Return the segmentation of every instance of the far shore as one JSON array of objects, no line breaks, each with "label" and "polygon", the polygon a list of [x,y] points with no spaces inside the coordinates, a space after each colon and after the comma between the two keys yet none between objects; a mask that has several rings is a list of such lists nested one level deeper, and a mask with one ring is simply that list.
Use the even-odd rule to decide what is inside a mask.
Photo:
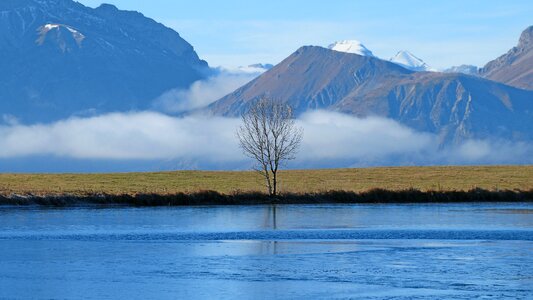
[{"label": "far shore", "polygon": [[102,174],[0,174],[0,205],[26,206],[31,205],[64,206],[90,205],[165,206],[208,205],[298,204],[341,203],[434,203],[467,202],[533,202],[533,166],[438,166],[434,167],[395,167],[282,171],[279,176],[280,196],[273,198],[265,194],[264,182],[258,174],[248,171],[188,171]]}]

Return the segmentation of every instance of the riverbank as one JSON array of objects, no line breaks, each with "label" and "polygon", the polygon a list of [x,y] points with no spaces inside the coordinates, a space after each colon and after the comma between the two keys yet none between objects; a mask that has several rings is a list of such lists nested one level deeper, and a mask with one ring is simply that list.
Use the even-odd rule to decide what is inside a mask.
[{"label": "riverbank", "polygon": [[332,191],[326,192],[301,194],[285,193],[273,198],[263,193],[246,193],[222,194],[215,191],[205,191],[187,194],[183,193],[163,195],[159,194],[112,195],[108,194],[78,195],[20,195],[0,196],[0,206],[48,206],[63,207],[92,205],[135,206],[139,207],[152,206],[189,206],[212,205],[253,205],[276,204],[332,204],[407,203],[449,203],[472,202],[478,203],[489,202],[533,202],[533,190],[525,191],[491,191],[480,189],[475,189],[468,191],[422,191],[413,189],[395,191],[375,189],[364,192]]},{"label": "riverbank", "polygon": [[[444,167],[397,167],[280,171],[279,189],[282,193],[303,194],[323,193],[329,191],[345,191],[358,193],[376,189],[395,191],[414,189],[422,191],[467,191],[478,188],[491,191],[506,190],[533,190],[533,166],[448,166]],[[224,194],[238,194],[265,191],[264,183],[261,177],[254,172],[242,171],[177,171],[171,172],[96,174],[0,174],[0,195],[8,196],[13,194],[46,196],[55,195],[94,195],[98,194],[121,195],[149,194],[170,195],[182,193],[190,194],[208,190]]]},{"label": "riverbank", "polygon": [[188,171],[141,173],[95,174],[0,174],[0,205],[43,205],[66,206],[83,204],[153,206],[180,205],[221,205],[287,203],[396,203],[469,202],[501,202],[532,201],[533,181],[533,166],[448,166],[444,167],[405,167],[282,171],[280,175],[280,197],[273,199],[264,194],[264,183],[257,173],[246,171]]}]

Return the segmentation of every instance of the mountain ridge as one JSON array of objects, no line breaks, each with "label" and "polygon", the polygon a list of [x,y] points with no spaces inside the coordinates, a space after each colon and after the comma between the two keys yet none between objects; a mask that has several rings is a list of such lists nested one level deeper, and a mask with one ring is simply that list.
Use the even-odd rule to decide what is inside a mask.
[{"label": "mountain ridge", "polygon": [[206,78],[210,70],[208,64],[199,58],[192,46],[173,30],[137,12],[120,10],[112,5],[104,4],[94,9],[70,0],[7,0],[0,3],[0,37],[4,42],[0,44],[0,51],[4,54],[0,59],[0,66],[4,71],[0,76],[0,109],[3,113],[14,117],[25,123],[48,122],[76,115],[94,114],[116,111],[140,110],[149,108],[152,100],[168,90],[176,88],[188,88],[193,82]]},{"label": "mountain ridge", "polygon": [[533,136],[530,125],[533,114],[533,92],[522,90],[482,78],[458,73],[414,72],[390,62],[371,57],[334,51],[314,46],[306,46],[299,49],[279,64],[251,82],[210,105],[209,110],[216,115],[237,116],[259,98],[268,97],[291,105],[298,115],[310,109],[324,109],[346,113],[360,117],[377,116],[391,118],[415,129],[440,135],[442,143],[454,143],[473,138],[505,138],[521,140],[532,140]]},{"label": "mountain ridge", "polygon": [[522,32],[517,46],[511,49],[505,54],[492,61],[488,62],[479,72],[481,76],[493,80],[505,83],[523,89],[533,90],[533,26],[530,26]]}]

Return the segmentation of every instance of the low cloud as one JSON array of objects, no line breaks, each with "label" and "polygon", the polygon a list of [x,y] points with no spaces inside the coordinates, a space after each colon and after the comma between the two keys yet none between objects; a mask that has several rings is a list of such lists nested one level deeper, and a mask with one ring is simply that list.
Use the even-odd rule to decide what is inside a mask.
[{"label": "low cloud", "polygon": [[436,150],[436,139],[431,135],[417,132],[392,120],[378,117],[360,118],[338,113],[321,111],[314,111],[303,115],[298,121],[305,130],[305,135],[301,155],[302,159],[311,160],[315,158],[326,159],[378,159],[393,155],[408,153],[413,155],[417,155],[429,149]]},{"label": "low cloud", "polygon": [[[44,156],[83,160],[173,160],[179,165],[208,169],[215,165],[238,169],[246,168],[251,164],[241,153],[234,131],[240,124],[240,119],[200,116],[174,117],[155,112],[138,112],[134,113],[117,113],[87,118],[73,118],[50,124],[32,125],[15,124],[0,126],[0,158],[5,159]],[[304,114],[296,122],[304,128],[304,139],[297,159],[289,167],[345,167],[379,165],[457,164],[533,163],[533,145],[526,143],[514,143],[503,141],[469,140],[460,145],[443,149],[439,148],[436,135],[417,132],[394,121],[382,118],[358,118],[333,112],[315,111]]]},{"label": "low cloud", "polygon": [[4,158],[43,155],[49,155],[81,159],[114,159],[118,160],[147,159],[169,159],[180,158],[185,159],[230,160],[240,159],[233,131],[237,124],[237,120],[224,118],[183,117],[179,118],[152,112],[142,112],[140,113],[119,113],[87,118],[73,118],[47,125],[34,125],[28,126],[20,125],[0,127],[0,157]]},{"label": "low cloud", "polygon": [[204,80],[197,81],[191,85],[189,89],[173,89],[166,92],[153,101],[153,105],[155,109],[166,113],[182,113],[205,107],[215,101],[232,92],[260,75],[264,70],[258,68],[244,67],[246,68],[228,69],[216,69],[215,74]]},{"label": "low cloud", "polygon": [[533,163],[533,144],[525,142],[514,142],[503,140],[469,140],[453,148],[442,151],[445,156],[440,159],[448,159],[451,163],[466,164],[499,163],[518,164],[529,164]]},{"label": "low cloud", "polygon": [[525,164],[533,163],[533,144],[524,142],[512,142],[504,140],[468,140],[456,145],[440,146],[438,135],[416,131],[393,120],[379,117],[360,118],[334,112],[316,111],[305,114],[299,119],[299,123],[305,128],[305,136],[301,151],[297,161],[302,167],[348,167],[398,165],[437,165],[448,164],[453,165],[476,164]]},{"label": "low cloud", "polygon": [[8,114],[3,114],[1,119],[2,121],[0,124],[3,123],[9,125],[15,125],[19,124],[19,120],[15,116]]}]

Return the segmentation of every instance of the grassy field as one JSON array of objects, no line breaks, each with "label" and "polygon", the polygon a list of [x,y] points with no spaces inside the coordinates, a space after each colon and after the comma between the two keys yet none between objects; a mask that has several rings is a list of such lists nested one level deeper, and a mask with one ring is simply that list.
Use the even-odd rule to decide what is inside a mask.
[{"label": "grassy field", "polygon": [[[311,193],[335,190],[340,191],[361,192],[377,188],[394,191],[414,188],[421,191],[465,191],[477,188],[494,191],[499,190],[519,190],[526,191],[533,190],[533,166],[478,166],[474,167],[407,167],[348,169],[304,170],[283,171],[280,176],[281,192],[300,193]],[[112,195],[127,194],[149,194],[153,193],[165,195],[181,192],[190,193],[206,190],[216,191],[223,194],[229,194],[241,192],[264,191],[261,178],[255,172],[218,172],[196,171],[180,171],[176,172],[107,174],[0,174],[0,195],[6,196],[14,194],[55,195],[69,194],[76,195],[85,195],[103,193]]]}]

